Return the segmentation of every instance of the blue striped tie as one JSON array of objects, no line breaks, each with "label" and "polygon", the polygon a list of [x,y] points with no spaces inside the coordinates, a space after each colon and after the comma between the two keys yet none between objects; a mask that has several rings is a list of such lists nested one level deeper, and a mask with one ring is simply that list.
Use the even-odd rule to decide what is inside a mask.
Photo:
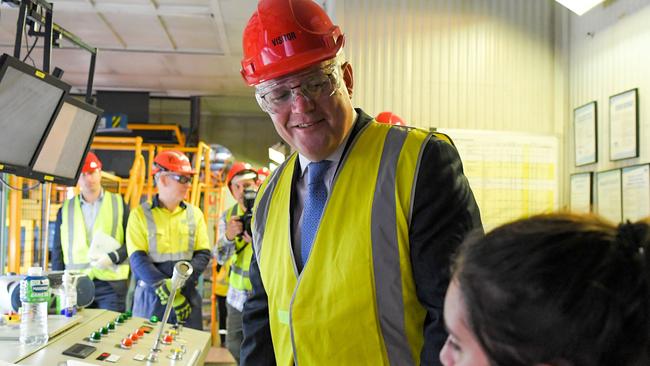
[{"label": "blue striped tie", "polygon": [[327,190],[324,179],[325,174],[331,162],[326,160],[314,163],[310,163],[307,167],[307,191],[305,196],[301,229],[301,254],[303,266],[304,266],[310,253],[311,248],[327,198]]}]

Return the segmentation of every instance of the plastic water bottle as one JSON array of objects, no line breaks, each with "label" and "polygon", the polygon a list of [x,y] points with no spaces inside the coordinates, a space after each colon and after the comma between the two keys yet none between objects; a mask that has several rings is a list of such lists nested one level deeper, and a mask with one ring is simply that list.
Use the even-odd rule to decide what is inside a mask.
[{"label": "plastic water bottle", "polygon": [[43,275],[42,267],[31,267],[28,271],[28,276],[21,281],[20,288],[20,296],[22,304],[21,308],[20,333],[20,342],[25,345],[38,346],[47,343],[48,339],[48,326],[47,321],[48,303],[50,296],[49,279]]},{"label": "plastic water bottle", "polygon": [[62,276],[63,290],[63,297],[62,308],[61,313],[67,317],[72,317],[76,313],[77,299],[77,293],[76,288],[74,284],[74,278],[67,269]]}]

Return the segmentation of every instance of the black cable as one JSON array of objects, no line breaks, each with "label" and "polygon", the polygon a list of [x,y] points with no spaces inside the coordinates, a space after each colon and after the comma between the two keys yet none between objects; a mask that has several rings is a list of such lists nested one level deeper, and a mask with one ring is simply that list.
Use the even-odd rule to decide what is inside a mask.
[{"label": "black cable", "polygon": [[28,41],[27,24],[26,22],[24,28],[23,32],[25,41],[25,46],[28,50],[27,55],[23,58],[23,62],[25,62],[28,58],[31,62],[33,67],[36,67],[35,62],[31,56],[30,56],[38,40],[38,36],[36,36],[33,43],[31,47],[29,47]]},{"label": "black cable", "polygon": [[[35,65],[35,62],[30,56],[37,43],[38,39],[38,37],[35,37],[33,44],[29,48],[27,53],[24,59],[23,60],[24,63],[27,58],[29,58],[30,59],[33,65]],[[28,46],[27,41],[27,36],[25,39],[26,43],[26,47]]]},{"label": "black cable", "polygon": [[19,188],[11,186],[8,182],[6,182],[4,178],[0,174],[0,182],[6,187],[12,190],[19,190],[23,192],[26,192],[32,190],[36,188],[40,185],[40,183],[36,183],[35,185],[25,188]]}]

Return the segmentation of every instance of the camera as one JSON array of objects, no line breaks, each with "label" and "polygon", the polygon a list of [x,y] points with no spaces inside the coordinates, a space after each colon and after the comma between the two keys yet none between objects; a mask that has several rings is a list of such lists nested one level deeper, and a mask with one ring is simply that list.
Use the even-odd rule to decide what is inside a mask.
[{"label": "camera", "polygon": [[257,193],[254,189],[250,188],[246,188],[243,193],[244,201],[244,205],[245,213],[240,217],[240,221],[241,221],[243,225],[244,231],[246,233],[250,236],[252,236],[251,225],[252,215],[252,211]]}]

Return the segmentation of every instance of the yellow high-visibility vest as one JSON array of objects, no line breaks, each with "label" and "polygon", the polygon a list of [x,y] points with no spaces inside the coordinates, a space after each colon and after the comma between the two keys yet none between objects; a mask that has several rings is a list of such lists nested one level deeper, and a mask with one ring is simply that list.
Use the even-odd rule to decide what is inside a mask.
[{"label": "yellow high-visibility vest", "polygon": [[258,195],[253,222],[254,245],[262,280],[268,296],[269,318],[276,361],[279,366],[328,364],[335,365],[419,365],[426,311],[418,301],[411,266],[408,230],[417,171],[424,148],[432,135],[426,131],[369,122],[358,134],[352,142],[336,173],[308,259],[302,271],[298,275],[292,252],[290,225],[290,204],[292,180],[297,154],[293,155],[268,179]]},{"label": "yellow high-visibility vest", "polygon": [[[65,201],[62,207],[61,242],[64,262],[66,269],[79,270],[88,274],[90,278],[95,278],[106,281],[124,280],[128,278],[129,270],[128,260],[118,266],[116,270],[108,269],[100,269],[91,267],[88,255],[90,240],[87,236],[79,195]],[[94,223],[92,233],[102,232],[114,238],[120,243],[124,243],[123,212],[123,201],[120,195],[105,191],[100,208]]]},{"label": "yellow high-visibility vest", "polygon": [[[235,243],[235,251],[231,258],[231,262],[229,280],[229,286],[240,291],[252,291],[252,286],[250,280],[249,270],[253,252],[253,246],[246,242],[240,237],[236,237],[234,241]],[[231,217],[236,214],[241,217],[244,213],[241,209],[238,204],[235,204],[232,209],[227,212],[226,217],[226,222],[229,222]]]}]

